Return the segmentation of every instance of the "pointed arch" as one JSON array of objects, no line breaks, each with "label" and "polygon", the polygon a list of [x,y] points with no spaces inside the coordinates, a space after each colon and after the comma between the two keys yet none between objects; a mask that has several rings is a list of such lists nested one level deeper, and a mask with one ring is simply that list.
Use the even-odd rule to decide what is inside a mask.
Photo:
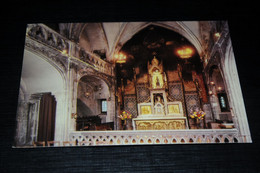
[{"label": "pointed arch", "polygon": [[129,40],[136,34],[143,29],[151,25],[153,25],[161,27],[174,31],[183,36],[191,42],[195,47],[200,55],[203,53],[202,45],[197,37],[188,26],[187,26],[182,22],[130,22],[126,24],[125,24],[123,29],[121,30],[121,34],[119,34],[117,40],[112,47],[113,47],[113,54],[119,51],[124,44]]}]

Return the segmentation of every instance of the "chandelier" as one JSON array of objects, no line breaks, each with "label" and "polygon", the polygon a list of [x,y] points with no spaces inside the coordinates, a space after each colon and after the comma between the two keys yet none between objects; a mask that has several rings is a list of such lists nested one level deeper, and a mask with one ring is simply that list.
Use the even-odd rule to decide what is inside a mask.
[{"label": "chandelier", "polygon": [[192,56],[194,52],[192,48],[188,47],[184,47],[184,48],[177,49],[177,53],[179,57],[183,59],[187,59],[191,57],[192,57]]},{"label": "chandelier", "polygon": [[126,62],[126,55],[121,52],[119,53],[118,53],[114,55],[115,61],[117,63],[121,64]]}]

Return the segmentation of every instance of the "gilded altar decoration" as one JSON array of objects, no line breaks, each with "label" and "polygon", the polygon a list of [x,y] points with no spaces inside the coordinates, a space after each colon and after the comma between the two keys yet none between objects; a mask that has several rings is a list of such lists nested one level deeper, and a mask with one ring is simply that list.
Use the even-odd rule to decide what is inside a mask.
[{"label": "gilded altar decoration", "polygon": [[186,129],[185,120],[183,119],[171,119],[165,120],[167,119],[155,120],[152,119],[148,120],[137,120],[136,123],[136,130],[175,130]]},{"label": "gilded altar decoration", "polygon": [[171,104],[173,105],[168,105],[168,113],[171,114],[179,114],[180,112],[179,105],[177,104]]},{"label": "gilded altar decoration", "polygon": [[147,115],[152,114],[152,110],[150,105],[143,105],[145,106],[141,106],[141,115]]},{"label": "gilded altar decoration", "polygon": [[[133,128],[135,130],[171,130],[184,129],[188,128],[187,119],[184,114],[182,104],[182,102],[177,100],[177,98],[172,99],[172,100],[168,97],[169,93],[166,73],[164,72],[162,60],[159,60],[154,56],[151,62],[148,61],[148,65],[147,65],[149,77],[149,82],[145,89],[140,90],[138,87],[139,92],[139,96],[144,96],[150,95],[149,99],[143,100],[138,103],[138,116],[132,120]],[[179,94],[179,88],[176,93]]]},{"label": "gilded altar decoration", "polygon": [[163,79],[162,75],[159,71],[158,69],[155,69],[154,73],[153,71],[152,84],[152,88],[156,89],[157,88],[162,88],[163,86]]},{"label": "gilded altar decoration", "polygon": [[159,63],[158,59],[154,56],[153,60],[151,61],[151,65],[148,61],[148,68],[150,79],[151,88],[154,89],[161,89],[166,87],[167,83],[167,79],[165,73],[163,71],[163,67],[162,63]]},{"label": "gilded altar decoration", "polygon": [[161,94],[156,94],[155,98],[154,113],[157,115],[165,115],[164,103],[163,96],[159,95]]}]

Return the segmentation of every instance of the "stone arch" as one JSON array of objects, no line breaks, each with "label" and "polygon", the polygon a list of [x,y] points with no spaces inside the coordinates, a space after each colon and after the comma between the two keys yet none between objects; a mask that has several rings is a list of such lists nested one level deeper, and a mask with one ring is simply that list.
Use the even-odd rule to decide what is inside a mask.
[{"label": "stone arch", "polygon": [[113,88],[113,79],[110,77],[109,77],[106,75],[96,71],[95,70],[91,68],[86,68],[88,69],[83,69],[79,70],[79,72],[77,76],[77,82],[79,82],[82,77],[86,75],[91,76],[97,77],[99,79],[104,81],[108,86],[111,91]]},{"label": "stone arch", "polygon": [[[202,50],[202,46],[200,42],[193,32],[182,22],[130,22],[126,24],[125,24],[122,32],[119,36],[116,43],[113,45],[114,49],[114,53],[115,53],[120,50],[123,45],[129,40],[137,33],[143,29],[151,25],[153,25],[161,27],[174,31],[183,36],[193,44],[197,50],[200,55],[204,52]],[[132,25],[137,25],[135,26],[130,26]]]},{"label": "stone arch", "polygon": [[[217,95],[215,94],[220,93],[220,91],[218,91],[218,87],[222,87],[221,92],[223,93],[226,95],[226,101],[228,105],[228,107],[226,111],[223,112],[230,112],[229,108],[230,108],[231,103],[230,94],[230,88],[228,85],[228,83],[230,79],[228,79],[226,74],[225,67],[226,56],[218,45],[216,45],[215,47],[214,45],[212,52],[211,50],[211,55],[210,57],[211,61],[210,61],[205,70],[205,76],[207,83],[209,91],[211,91],[210,97],[211,103],[214,102],[218,104],[218,106],[213,106],[211,107],[215,110],[212,111],[216,113],[213,116],[213,118],[215,118],[219,119],[219,114],[221,113],[219,99],[218,97],[213,98],[212,96]],[[220,86],[214,81],[213,73],[214,69],[217,69],[220,82]],[[229,119],[227,120],[232,121],[232,119],[230,115],[228,115]],[[211,85],[212,80],[214,82],[215,82],[214,86]],[[213,89],[215,86],[215,91],[213,91]]]},{"label": "stone arch", "polygon": [[213,82],[215,81],[215,83],[213,84],[217,85],[221,87],[224,87],[224,89],[226,88],[224,83],[224,79],[225,79],[222,72],[221,73],[221,68],[220,70],[219,66],[215,65],[213,65],[210,67],[209,74],[209,80],[210,82],[214,81]]},{"label": "stone arch", "polygon": [[[64,74],[64,69],[60,67],[57,63],[51,60],[46,56],[27,49],[25,49],[22,73],[20,90],[26,98],[25,97],[21,98],[19,95],[19,99],[23,99],[24,104],[25,103],[21,109],[30,109],[25,106],[29,104],[39,106],[39,98],[37,101],[37,97],[41,96],[41,93],[52,93],[56,99],[57,103],[56,110],[55,132],[54,137],[55,140],[64,141],[67,135],[68,125],[67,119],[68,121],[68,115],[65,119],[63,115],[67,115],[68,108],[66,96],[67,96],[66,91],[66,78]],[[37,121],[34,121],[32,128],[37,128]],[[37,111],[32,114],[33,117],[38,118]],[[21,135],[19,129],[17,129],[18,131],[17,135]],[[27,144],[31,144],[32,141],[27,141]],[[30,135],[36,136],[36,133]],[[17,144],[19,145],[20,142],[18,140]],[[18,116],[21,116],[18,112]],[[36,140],[31,138],[30,140]],[[36,129],[32,130],[32,132]]]},{"label": "stone arch", "polygon": [[211,72],[210,71],[213,66],[217,67],[219,70],[222,76],[223,76],[223,72],[222,67],[220,63],[221,61],[220,62],[221,57],[223,57],[221,53],[221,52],[214,50],[214,53],[210,56],[211,62],[210,61],[205,70],[205,75],[207,83],[208,85],[210,82],[210,76]]},{"label": "stone arch", "polygon": [[213,142],[217,143],[221,143],[222,142],[221,139],[222,138],[216,137],[214,139],[213,137]]},{"label": "stone arch", "polygon": [[[219,65],[214,65],[216,64],[212,65],[211,65],[208,72],[208,86],[210,93],[211,91],[210,97],[210,101],[212,106],[213,112],[213,120],[216,119],[220,120],[221,118],[222,120],[221,116],[227,116],[227,121],[231,121],[232,119],[229,112],[230,112],[230,100],[228,96],[228,92],[227,87],[225,80],[225,75],[224,77],[223,72],[221,69]],[[225,115],[223,114],[224,112],[225,114]]]},{"label": "stone arch", "polygon": [[[77,107],[77,113],[79,118],[85,118],[91,116],[97,116],[101,119],[101,123],[110,123],[114,122],[114,116],[115,118],[114,112],[115,112],[114,108],[115,106],[113,90],[111,87],[112,86],[109,82],[109,81],[103,78],[98,75],[94,75],[93,73],[81,73],[77,81]],[[106,113],[101,111],[101,100],[105,100],[107,104],[107,111]],[[78,124],[77,129],[78,130],[82,128],[80,124]]]}]

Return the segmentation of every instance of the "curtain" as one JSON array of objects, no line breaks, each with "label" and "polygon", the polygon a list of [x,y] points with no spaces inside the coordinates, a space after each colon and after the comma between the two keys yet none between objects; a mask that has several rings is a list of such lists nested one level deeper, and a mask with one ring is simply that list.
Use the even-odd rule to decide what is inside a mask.
[{"label": "curtain", "polygon": [[46,144],[47,142],[48,141],[52,141],[54,140],[55,126],[55,121],[56,105],[56,101],[54,96],[49,93],[47,93],[43,95],[40,102],[39,120],[38,129],[38,136],[37,140],[40,141],[45,141]]}]

